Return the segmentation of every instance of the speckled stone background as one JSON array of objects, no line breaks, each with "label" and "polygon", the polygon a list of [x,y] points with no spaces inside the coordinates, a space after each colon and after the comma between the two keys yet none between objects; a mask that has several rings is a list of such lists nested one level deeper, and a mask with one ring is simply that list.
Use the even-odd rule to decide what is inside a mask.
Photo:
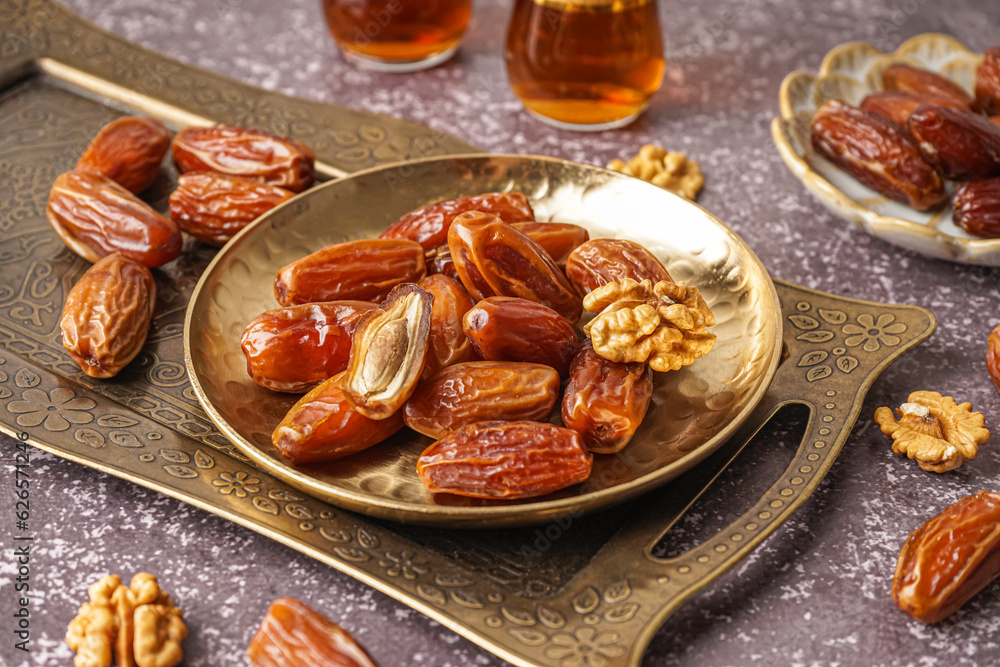
[{"label": "speckled stone background", "polygon": [[[1000,442],[985,447],[975,462],[945,476],[923,473],[913,462],[895,457],[870,419],[877,405],[899,404],[912,389],[933,389],[973,402],[994,429],[1000,422],[1000,401],[986,373],[983,357],[986,334],[1000,318],[999,270],[929,260],[870,238],[824,210],[787,171],[772,144],[769,129],[782,76],[796,68],[815,70],[830,47],[859,39],[887,51],[915,33],[947,32],[977,51],[1000,42],[1000,2],[978,0],[738,0],[660,1],[669,52],[667,82],[644,118],[625,130],[591,135],[555,131],[526,116],[507,86],[500,52],[510,1],[476,0],[473,24],[458,58],[432,71],[402,76],[362,72],[344,61],[325,31],[317,0],[67,0],[70,7],[103,27],[178,59],[283,93],[409,118],[449,132],[489,151],[541,153],[601,164],[653,141],[699,160],[708,180],[699,202],[741,233],[775,277],[858,298],[925,305],[936,313],[941,325],[931,340],[893,366],[872,388],[853,437],[815,495],[751,557],[679,611],[656,636],[645,657],[647,665],[852,664],[988,665],[1000,663],[1000,584],[988,588],[949,620],[935,627],[922,626],[896,610],[889,596],[895,558],[906,534],[951,501],[981,489],[1000,490]],[[269,602],[280,595],[299,596],[354,633],[382,665],[457,667],[506,663],[395,601],[299,553],[193,507],[87,468],[35,451],[32,472],[32,514],[34,529],[32,651],[29,658],[11,649],[13,564],[6,551],[11,543],[13,496],[7,491],[13,440],[0,436],[0,545],[0,665],[69,665],[72,656],[61,640],[88,583],[107,572],[153,571],[181,602],[192,634],[185,644],[187,666],[246,665],[244,651]],[[672,538],[675,549],[732,516],[775,477],[793,451],[802,414],[786,414],[695,509]]]}]

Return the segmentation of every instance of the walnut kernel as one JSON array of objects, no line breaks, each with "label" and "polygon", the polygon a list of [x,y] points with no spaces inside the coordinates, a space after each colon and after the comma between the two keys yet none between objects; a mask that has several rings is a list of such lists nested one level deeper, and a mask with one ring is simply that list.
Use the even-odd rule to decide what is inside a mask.
[{"label": "walnut kernel", "polygon": [[704,183],[704,179],[697,162],[687,158],[685,154],[678,152],[669,152],[659,146],[648,144],[642,147],[637,155],[627,162],[617,159],[611,161],[608,165],[609,169],[640,178],[678,194],[690,200],[694,200]]}]

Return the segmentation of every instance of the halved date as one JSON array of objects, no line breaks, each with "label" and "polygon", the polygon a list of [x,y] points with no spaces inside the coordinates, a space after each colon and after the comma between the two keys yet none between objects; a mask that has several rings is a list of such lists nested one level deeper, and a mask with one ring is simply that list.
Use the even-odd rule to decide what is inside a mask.
[{"label": "halved date", "polygon": [[247,656],[253,667],[378,667],[359,644],[343,629],[297,599],[284,597],[272,602],[257,632],[248,647]]},{"label": "halved date", "polygon": [[424,249],[429,251],[448,243],[448,231],[454,219],[461,213],[475,210],[494,215],[508,223],[534,219],[534,214],[526,196],[521,193],[486,193],[461,197],[435,203],[410,212],[386,229],[380,238],[396,238],[413,240],[421,244]]},{"label": "halved date", "polygon": [[894,123],[874,113],[851,107],[837,100],[830,100],[823,104],[813,118],[811,129],[812,145],[816,151],[865,185],[887,197],[903,203],[917,210],[928,210],[940,204],[947,197],[941,177],[922,157],[917,147]]},{"label": "halved date", "polygon": [[976,101],[960,86],[950,79],[931,71],[902,63],[894,63],[884,70],[882,78],[885,89],[929,94],[949,98],[967,109],[975,108]]},{"label": "halved date", "polygon": [[453,365],[422,381],[404,408],[404,422],[413,430],[433,438],[441,438],[459,427],[481,421],[534,421],[547,419],[559,395],[560,380],[557,371],[546,365],[516,362],[472,361]]},{"label": "halved date", "polygon": [[511,223],[513,227],[526,235],[540,245],[561,268],[565,266],[567,259],[572,251],[589,240],[589,232],[584,228],[578,225],[567,223],[527,221]]},{"label": "halved date", "polygon": [[618,452],[628,443],[643,420],[651,400],[653,389],[652,373],[646,363],[622,363],[610,361],[596,354],[589,340],[579,350],[573,360],[570,371],[570,379],[563,398],[561,414],[564,425],[579,432],[590,452],[606,454]]},{"label": "halved date", "polygon": [[976,99],[980,109],[991,115],[1000,114],[1000,47],[991,47],[985,51],[983,62],[977,68],[975,91]]},{"label": "halved date", "polygon": [[289,305],[323,301],[346,300],[381,301],[398,284],[420,281],[425,276],[424,250],[414,241],[367,239],[330,245],[279,270],[276,277],[274,291],[279,304]]},{"label": "halved date", "polygon": [[953,217],[956,224],[970,234],[982,238],[1000,238],[1000,177],[964,183],[957,189],[954,199]]},{"label": "halved date", "polygon": [[255,318],[247,327],[241,338],[241,347],[247,361],[247,372],[256,383],[271,390],[294,393],[304,393],[347,368],[354,330],[362,315],[377,306],[373,303],[362,301],[336,301],[300,305],[268,311]]},{"label": "halved date", "polygon": [[120,185],[102,175],[81,171],[70,171],[59,176],[51,188],[46,213],[49,222],[69,248],[88,261],[95,262],[108,255],[119,252],[151,268],[160,266],[176,258],[181,253],[182,237],[179,229],[173,221],[161,215]]},{"label": "halved date", "polygon": [[104,126],[90,143],[76,163],[75,170],[96,173],[111,179],[132,193],[139,193],[150,185],[156,178],[163,158],[170,146],[171,138],[169,130],[158,120],[148,117],[125,116]]},{"label": "halved date", "polygon": [[455,431],[429,446],[421,455],[417,464],[418,475],[426,488],[435,493],[449,493],[472,497],[517,499],[544,495],[584,481],[590,476],[593,457],[583,445],[577,432],[550,424],[527,421],[503,422],[494,421],[470,424]]},{"label": "halved date", "polygon": [[519,297],[540,303],[554,310],[572,324],[579,319],[582,309],[582,302],[554,261],[543,248],[529,237],[493,215],[472,211],[456,216],[448,234],[448,243],[460,280],[475,300],[494,296]]},{"label": "halved date", "polygon": [[518,361],[544,364],[553,368],[563,377],[568,375],[570,363],[580,344],[574,328],[555,311],[543,305],[525,299],[506,297],[490,297],[480,301],[464,315],[464,331],[475,350],[483,359],[498,361]]},{"label": "halved date", "polygon": [[669,273],[660,260],[642,245],[628,240],[620,239],[601,238],[588,241],[573,250],[567,259],[565,269],[567,277],[581,297],[606,284],[619,283],[626,278],[641,282],[647,278],[655,284],[665,280],[673,282]]},{"label": "halved date", "polygon": [[917,142],[923,159],[938,170],[945,178],[964,181],[982,179],[1000,176],[1000,129],[983,116],[967,111],[932,105],[921,105],[910,113],[907,128]]},{"label": "halved date", "polygon": [[315,154],[311,148],[293,139],[279,136],[263,130],[238,126],[220,126],[211,127],[188,127],[177,133],[173,141],[173,159],[179,172],[210,171],[258,179],[297,193],[309,188],[315,181]]},{"label": "halved date", "polygon": [[293,192],[250,178],[210,172],[189,172],[178,177],[177,189],[168,197],[171,217],[183,230],[202,241],[217,246],[223,245],[250,223],[279,204],[291,198]]},{"label": "halved date", "polygon": [[403,427],[402,413],[377,420],[369,419],[354,409],[341,388],[343,372],[328,379],[298,400],[273,432],[272,441],[278,451],[295,463],[305,463],[332,460],[366,449],[386,439]]},{"label": "halved date", "polygon": [[475,359],[475,352],[463,329],[463,317],[473,306],[473,301],[459,281],[442,274],[427,276],[417,284],[433,296],[433,302],[426,360],[423,377],[429,377],[441,369],[455,364]]}]

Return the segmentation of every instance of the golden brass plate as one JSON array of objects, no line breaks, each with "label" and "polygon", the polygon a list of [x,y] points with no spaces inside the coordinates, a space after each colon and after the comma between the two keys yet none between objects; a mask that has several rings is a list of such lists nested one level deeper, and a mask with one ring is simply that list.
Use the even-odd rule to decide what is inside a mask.
[{"label": "golden brass plate", "polygon": [[[781,321],[777,295],[768,274],[751,250],[719,220],[692,203],[651,184],[596,167],[543,157],[473,155],[429,159],[367,171],[324,185],[271,212],[227,245],[210,265],[196,287],[186,316],[185,345],[188,369],[197,396],[214,422],[254,463],[297,488],[336,505],[373,516],[403,521],[477,527],[526,524],[618,503],[675,478],[711,453],[739,427],[763,396],[780,357]],[[593,237],[623,237],[642,243],[663,260],[673,277],[699,287],[717,317],[715,350],[681,371],[657,375],[652,407],[632,442],[618,455],[597,456],[589,481],[549,496],[517,502],[472,500],[428,493],[414,470],[419,453],[433,441],[408,429],[366,451],[324,465],[292,466],[271,445],[271,432],[298,397],[262,389],[249,378],[239,341],[245,326],[260,313],[278,306],[273,295],[273,278],[279,268],[326,245],[361,238],[373,238],[404,213],[433,201],[474,193],[514,190],[527,193],[540,220],[568,221],[586,226]]]}]

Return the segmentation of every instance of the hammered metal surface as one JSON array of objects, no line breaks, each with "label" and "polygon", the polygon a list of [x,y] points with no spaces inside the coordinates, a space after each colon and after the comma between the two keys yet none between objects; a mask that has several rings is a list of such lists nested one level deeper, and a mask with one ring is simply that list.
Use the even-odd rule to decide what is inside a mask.
[{"label": "hammered metal surface", "polygon": [[[399,520],[474,526],[529,523],[622,501],[677,476],[708,455],[740,425],[763,394],[779,360],[781,328],[773,285],[758,260],[740,239],[703,209],[656,186],[595,167],[549,158],[514,156],[469,157],[425,160],[361,174],[322,186],[270,213],[224,248],[206,271],[193,296],[186,329],[189,367],[195,390],[213,421],[257,464],[299,488],[328,501],[366,514]],[[589,481],[549,496],[516,503],[430,495],[415,474],[416,457],[432,440],[406,430],[367,451],[327,464],[292,467],[272,446],[270,434],[297,397],[265,390],[250,380],[238,341],[248,321],[277,305],[272,292],[277,269],[330,243],[376,236],[402,214],[433,201],[473,193],[516,190],[527,193],[539,219],[572,222],[588,227],[592,237],[621,237],[640,242],[662,259],[674,278],[698,286],[716,316],[717,345],[710,354],[681,371],[657,375],[652,407],[627,448],[616,455],[596,457]]]}]

